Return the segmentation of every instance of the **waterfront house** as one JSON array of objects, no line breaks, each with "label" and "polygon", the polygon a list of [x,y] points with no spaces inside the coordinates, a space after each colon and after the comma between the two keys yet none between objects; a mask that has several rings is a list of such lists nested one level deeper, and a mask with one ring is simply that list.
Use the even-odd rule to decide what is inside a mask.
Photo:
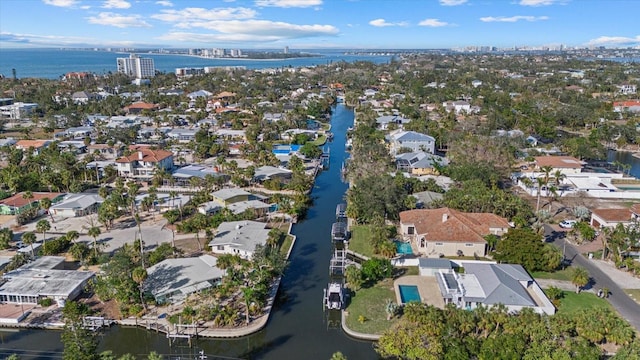
[{"label": "waterfront house", "polygon": [[218,285],[225,273],[222,269],[216,267],[217,258],[210,255],[203,255],[198,257],[185,258],[167,259],[146,269],[148,276],[144,283],[144,291],[152,295],[157,303],[162,304],[179,302],[185,299],[190,294]]},{"label": "waterfront house", "polygon": [[261,222],[246,220],[248,221],[242,221],[224,222],[218,226],[215,237],[209,242],[209,246],[214,254],[230,254],[237,255],[245,259],[250,259],[257,245],[265,245],[269,235],[269,229],[266,229],[266,224]]},{"label": "waterfront house", "polygon": [[457,273],[451,269],[438,269],[432,273],[436,278],[440,292],[446,304],[454,304],[457,308],[472,310],[480,306],[491,307],[500,304],[504,305],[509,312],[517,312],[527,307],[539,314],[554,315],[555,308],[537,283],[520,264],[500,264],[464,262],[464,273]]},{"label": "waterfront house", "polygon": [[432,136],[412,131],[397,130],[392,132],[386,137],[389,142],[391,153],[395,155],[399,153],[401,149],[408,149],[412,152],[427,152],[433,154],[435,153],[435,140]]},{"label": "waterfront house", "polygon": [[390,124],[394,124],[401,129],[403,125],[412,121],[409,119],[399,115],[384,115],[376,118],[376,123],[378,127],[382,130],[387,130]]},{"label": "waterfront house", "polygon": [[574,157],[568,156],[538,156],[534,158],[536,170],[539,171],[544,167],[547,166],[551,167],[551,171],[552,175],[555,171],[559,171],[565,175],[581,173],[584,163],[580,160]]},{"label": "waterfront house", "polygon": [[0,285],[0,303],[27,304],[37,304],[42,298],[49,298],[55,301],[61,308],[66,301],[73,300],[83,291],[90,279],[94,278],[94,273],[90,271],[64,270],[64,257],[50,256],[44,256],[15,270],[8,272],[3,275],[4,282]]},{"label": "waterfront house", "polygon": [[277,179],[284,182],[290,179],[292,175],[292,171],[290,170],[266,165],[261,167],[256,168],[252,181],[255,182],[261,183],[268,180]]},{"label": "waterfront house", "polygon": [[0,214],[5,215],[14,215],[22,213],[27,210],[33,208],[39,208],[39,201],[45,198],[49,198],[54,205],[61,200],[64,195],[63,193],[45,192],[32,192],[30,198],[25,198],[25,192],[21,192],[10,197],[0,200]]},{"label": "waterfront house", "polygon": [[156,170],[159,169],[172,170],[174,165],[173,160],[173,153],[165,150],[153,150],[144,146],[137,146],[133,145],[129,147],[132,152],[130,155],[121,157],[116,160],[118,173],[120,176],[134,178],[145,179],[149,179],[154,175]]},{"label": "waterfront house", "polygon": [[419,175],[417,176],[432,174],[439,174],[439,173],[435,166],[447,166],[449,162],[446,158],[430,153],[421,151],[417,152],[404,153],[396,155],[396,166],[397,170],[414,175]]},{"label": "waterfront house", "polygon": [[417,209],[400,212],[400,233],[403,238],[413,242],[420,253],[429,257],[452,256],[486,256],[486,245],[485,236],[491,234],[500,236],[507,232],[510,227],[506,219],[491,213],[465,213],[448,208],[441,208],[437,209]]},{"label": "waterfront house", "polygon": [[229,178],[228,176],[220,172],[215,168],[197,164],[191,164],[180,168],[175,169],[172,174],[173,180],[172,182],[170,181],[164,180],[165,184],[163,185],[171,185],[171,183],[176,186],[191,187],[192,185],[192,178],[199,178],[203,180],[208,176]]}]

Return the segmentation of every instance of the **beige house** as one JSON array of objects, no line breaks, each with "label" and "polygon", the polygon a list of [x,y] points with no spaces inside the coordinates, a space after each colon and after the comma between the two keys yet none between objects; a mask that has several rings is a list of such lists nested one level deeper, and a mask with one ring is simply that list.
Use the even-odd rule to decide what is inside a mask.
[{"label": "beige house", "polygon": [[159,169],[171,170],[174,166],[173,159],[173,153],[165,150],[153,150],[147,147],[141,146],[131,146],[130,149],[132,151],[130,155],[121,157],[116,160],[118,173],[120,176],[132,178],[149,179],[154,175],[156,170]]},{"label": "beige house", "polygon": [[590,225],[597,229],[600,228],[611,228],[615,227],[619,224],[626,226],[630,224],[633,220],[634,216],[632,210],[625,208],[603,208],[601,209],[593,209],[591,214]]},{"label": "beige house", "polygon": [[542,167],[548,166],[552,168],[552,173],[558,170],[562,173],[567,175],[570,174],[576,174],[581,173],[583,165],[582,161],[574,157],[568,156],[539,156],[535,158],[536,171],[540,171]]},{"label": "beige house", "polygon": [[420,253],[429,257],[452,256],[486,256],[486,243],[484,236],[491,234],[499,236],[507,232],[510,227],[506,219],[490,213],[465,213],[448,208],[441,208],[437,209],[419,209],[400,212],[400,231],[403,237],[413,242]]}]

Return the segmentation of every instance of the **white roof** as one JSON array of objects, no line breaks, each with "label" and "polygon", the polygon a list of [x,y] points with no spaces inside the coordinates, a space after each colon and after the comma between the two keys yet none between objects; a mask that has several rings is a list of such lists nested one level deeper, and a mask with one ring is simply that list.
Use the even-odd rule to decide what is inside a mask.
[{"label": "white roof", "polygon": [[148,276],[145,282],[145,290],[150,292],[155,296],[169,295],[177,291],[183,294],[188,294],[204,288],[210,287],[212,282],[224,276],[224,271],[216,267],[217,259],[210,255],[203,255],[199,257],[170,259],[163,261],[147,269]]}]

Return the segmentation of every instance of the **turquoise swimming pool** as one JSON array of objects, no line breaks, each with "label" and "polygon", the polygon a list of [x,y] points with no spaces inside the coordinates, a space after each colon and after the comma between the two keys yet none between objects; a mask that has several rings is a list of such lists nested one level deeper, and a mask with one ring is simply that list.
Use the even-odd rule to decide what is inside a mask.
[{"label": "turquoise swimming pool", "polygon": [[414,285],[398,285],[398,287],[400,294],[401,302],[404,304],[410,302],[419,302],[421,301],[418,289],[418,287]]},{"label": "turquoise swimming pool", "polygon": [[410,243],[401,242],[399,241],[395,241],[396,245],[396,252],[399,254],[405,255],[406,254],[413,254],[412,249]]}]

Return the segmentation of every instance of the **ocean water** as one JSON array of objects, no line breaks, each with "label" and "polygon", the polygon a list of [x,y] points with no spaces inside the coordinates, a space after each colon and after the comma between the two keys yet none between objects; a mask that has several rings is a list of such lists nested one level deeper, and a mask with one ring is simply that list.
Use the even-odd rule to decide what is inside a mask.
[{"label": "ocean water", "polygon": [[[117,71],[116,58],[121,57],[128,57],[129,53],[121,53],[101,51],[80,50],[44,49],[10,49],[0,48],[0,73],[7,77],[12,77],[12,69],[15,69],[17,78],[35,77],[40,78],[57,79],[69,72],[90,72],[98,74],[104,74]],[[207,59],[183,55],[166,55],[141,53],[140,56],[153,58],[156,70],[163,72],[174,72],[176,68],[187,67],[201,68],[208,66],[243,66],[249,69],[310,66],[326,64],[339,61],[353,62],[358,61],[368,61],[376,63],[387,63],[392,59],[393,55],[355,55],[337,51],[318,51],[318,56],[301,58],[270,60],[231,59]]]}]

